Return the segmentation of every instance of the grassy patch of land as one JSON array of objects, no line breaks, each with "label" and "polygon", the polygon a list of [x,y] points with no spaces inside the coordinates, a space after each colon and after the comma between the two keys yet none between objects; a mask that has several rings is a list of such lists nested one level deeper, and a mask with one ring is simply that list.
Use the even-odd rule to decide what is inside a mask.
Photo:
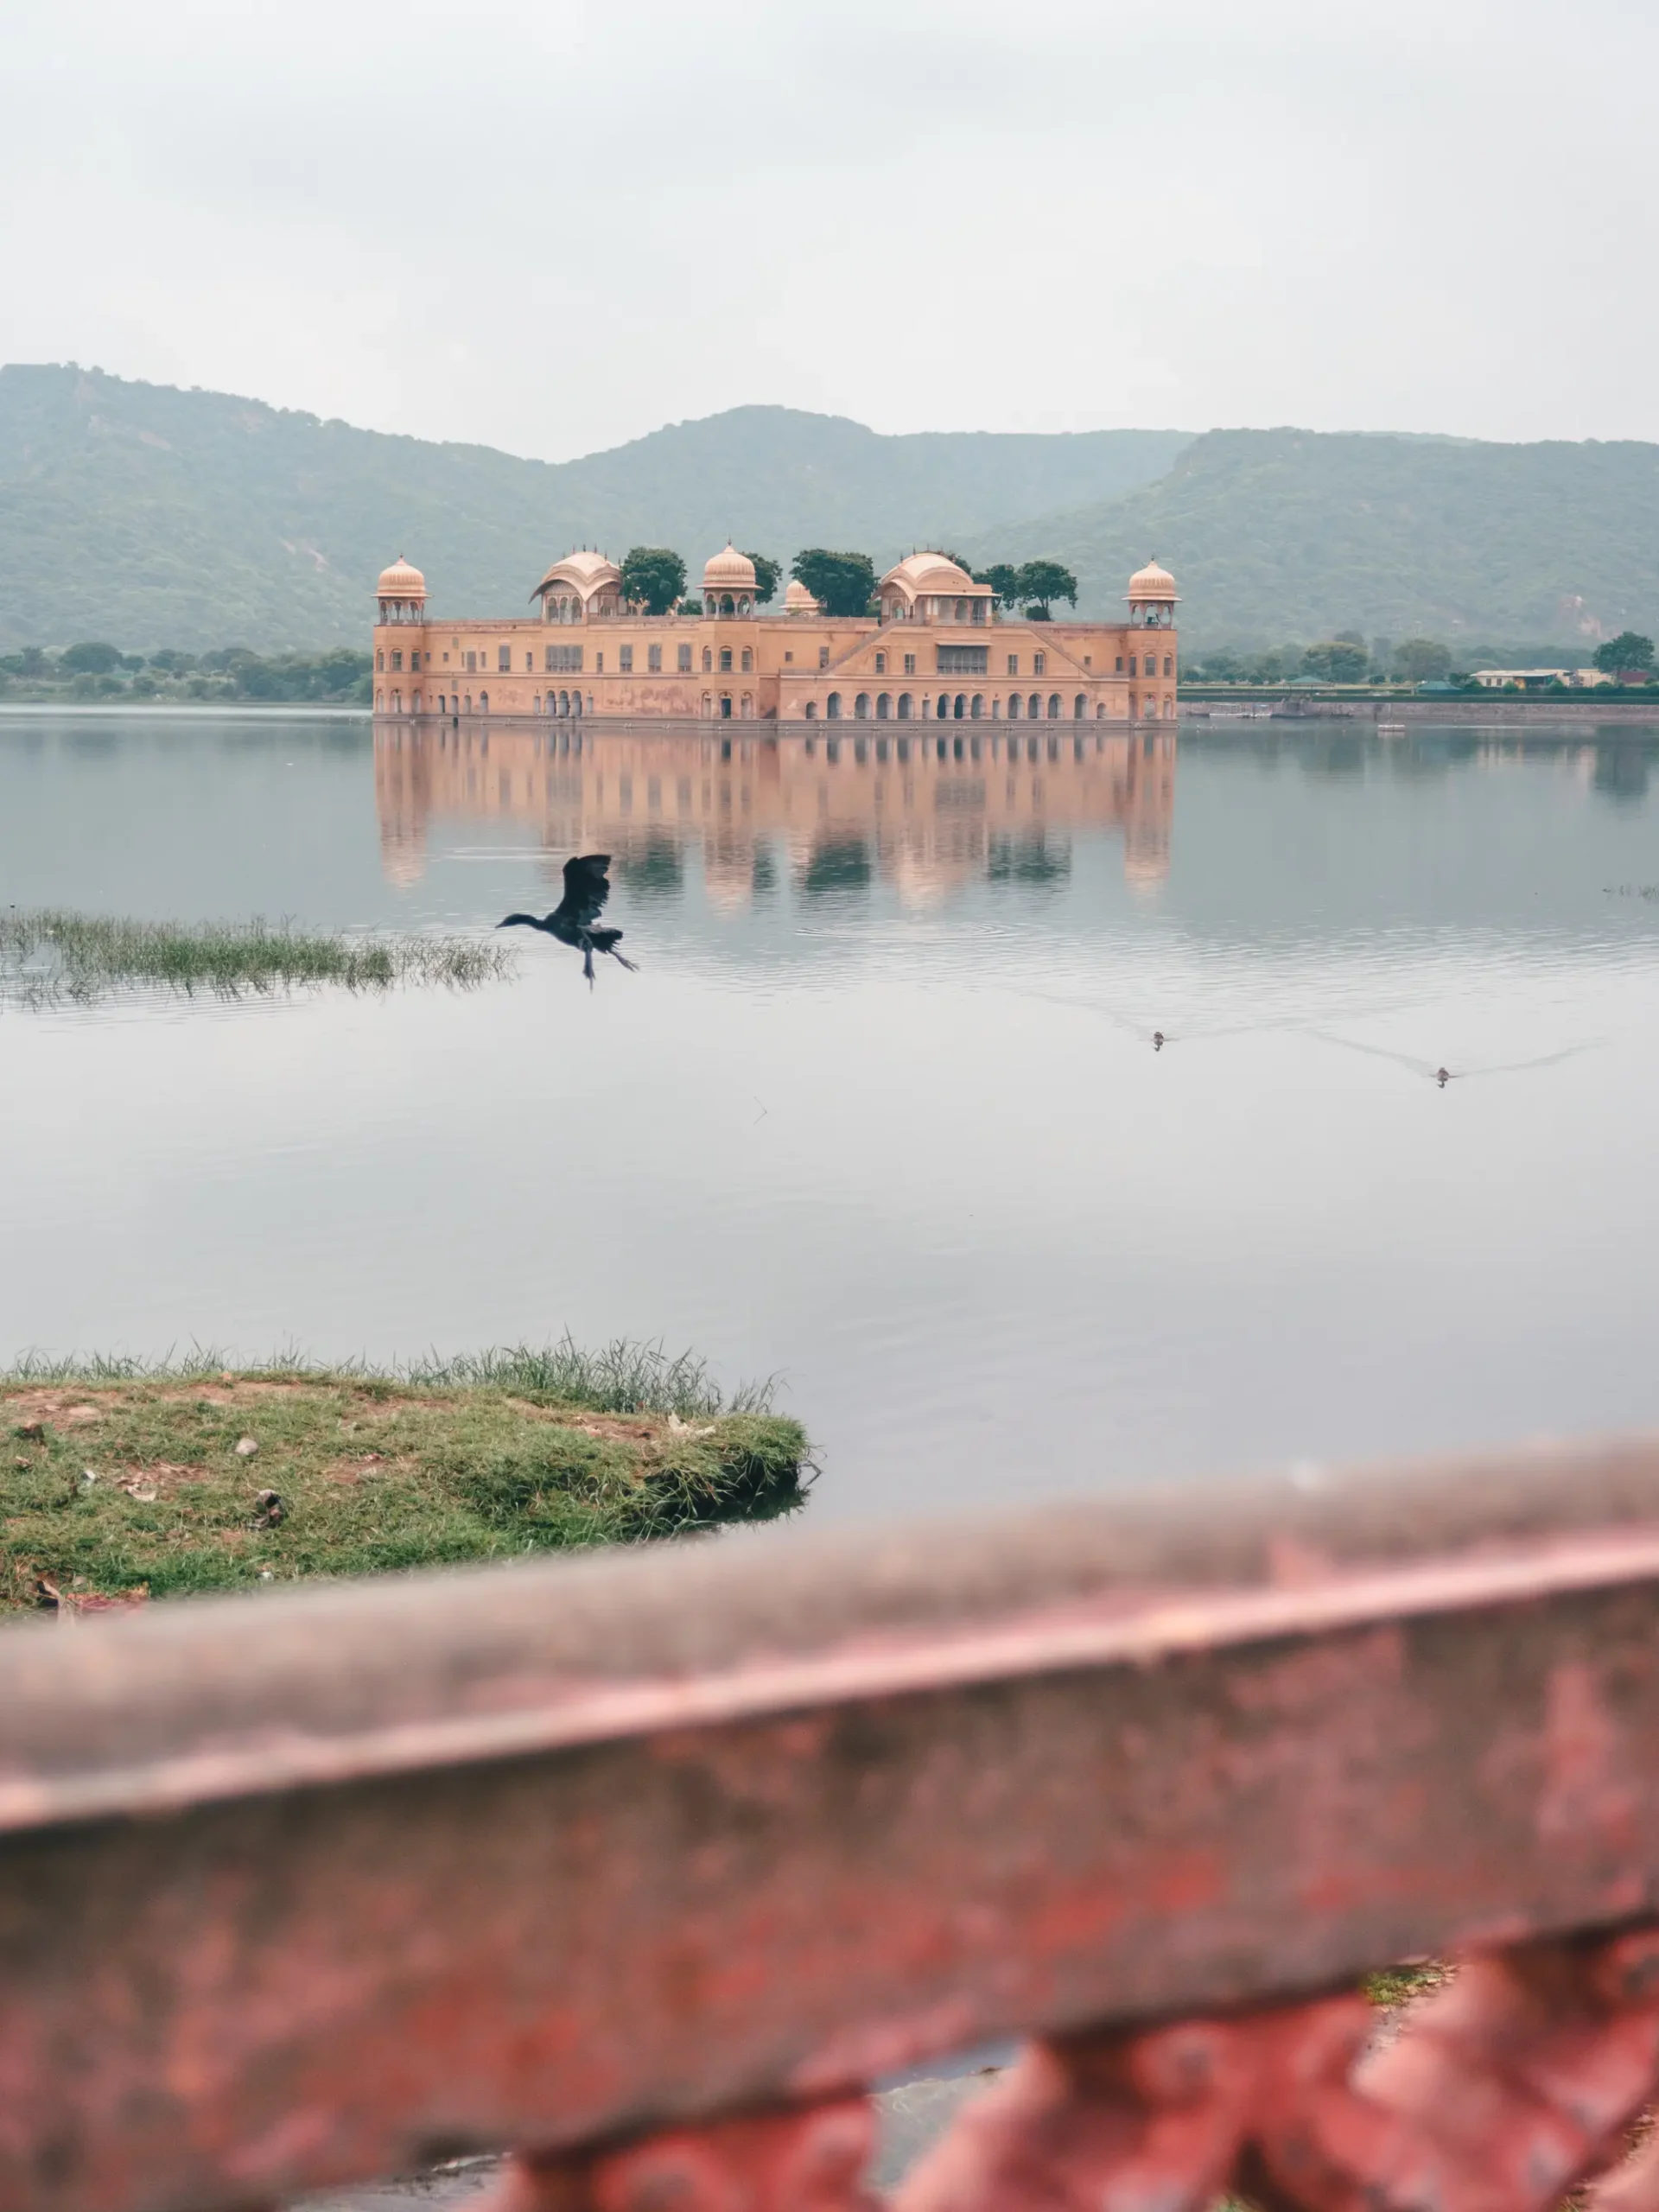
[{"label": "grassy patch of land", "polygon": [[495,1353],[388,1374],[292,1364],[238,1371],[200,1358],[157,1367],[111,1360],[23,1366],[0,1378],[0,1612],[146,1592],[154,1598],[250,1587],[305,1576],[361,1574],[678,1535],[734,1521],[771,1518],[799,1504],[810,1461],[801,1425],[770,1413],[764,1386],[723,1402],[699,1361],[625,1343],[593,1355],[570,1344]]},{"label": "grassy patch of land", "polygon": [[471,987],[512,971],[512,950],[487,939],[433,936],[357,937],[255,921],[193,925],[90,915],[58,909],[0,912],[0,995],[36,1004],[63,998],[84,1002],[122,986],[147,985],[227,995],[331,983],[350,989],[384,989],[403,982]]}]

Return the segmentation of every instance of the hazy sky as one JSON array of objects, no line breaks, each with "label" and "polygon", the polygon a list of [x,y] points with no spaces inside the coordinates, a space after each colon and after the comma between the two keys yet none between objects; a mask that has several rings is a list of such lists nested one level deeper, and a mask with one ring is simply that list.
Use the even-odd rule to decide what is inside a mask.
[{"label": "hazy sky", "polygon": [[1653,120],[1659,13],[1652,0],[284,0],[10,1],[4,27],[6,276],[0,295],[0,359],[74,359],[126,376],[231,390],[378,427],[563,458],[745,401],[846,413],[885,429],[1241,424],[1444,430],[1499,438],[1659,436],[1659,131]]}]

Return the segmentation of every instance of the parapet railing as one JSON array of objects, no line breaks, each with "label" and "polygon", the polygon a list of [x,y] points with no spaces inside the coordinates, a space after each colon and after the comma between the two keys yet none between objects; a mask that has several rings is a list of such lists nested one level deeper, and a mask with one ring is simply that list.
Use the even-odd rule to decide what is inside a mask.
[{"label": "parapet railing", "polygon": [[[851,2212],[868,2204],[868,2087],[899,2069],[1011,2034],[1027,2049],[900,2186],[899,2212],[1194,2212],[1227,2192],[1303,2212],[1541,2212],[1590,2177],[1603,2212],[1659,2202],[1659,2156],[1631,2147],[1659,2077],[1659,1446],[1636,1443],[1141,1497],[893,1533],[777,1537],[165,1607],[97,1626],[15,1625],[0,1634],[0,2206],[15,2212],[229,2212],[486,2147],[517,2151],[493,2202],[506,2212]],[[1370,1970],[1421,1955],[1462,1963],[1388,2041],[1357,1984]]]}]

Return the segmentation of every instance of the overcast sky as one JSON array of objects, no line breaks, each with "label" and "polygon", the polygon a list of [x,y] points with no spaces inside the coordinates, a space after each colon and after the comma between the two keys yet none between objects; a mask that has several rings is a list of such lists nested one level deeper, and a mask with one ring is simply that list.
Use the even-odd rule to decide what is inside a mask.
[{"label": "overcast sky", "polygon": [[883,430],[1243,424],[1447,431],[1496,438],[1658,436],[1659,5],[1643,0],[1048,0],[622,1],[364,0],[12,0],[4,15],[6,275],[0,294],[0,359],[75,360],[125,376],[233,391],[377,427],[561,459],[745,401],[849,414]]}]

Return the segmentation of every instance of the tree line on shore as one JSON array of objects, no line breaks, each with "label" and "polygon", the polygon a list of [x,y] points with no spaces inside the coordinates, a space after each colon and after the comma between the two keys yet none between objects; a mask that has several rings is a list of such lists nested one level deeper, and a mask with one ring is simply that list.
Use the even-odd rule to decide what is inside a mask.
[{"label": "tree line on shore", "polygon": [[54,652],[32,645],[0,658],[0,696],[85,700],[245,700],[298,702],[366,703],[372,700],[372,656],[342,646],[315,654],[292,652],[264,658],[245,647],[228,647],[199,655],[168,648],[148,656],[127,654],[105,641],[86,640]]},{"label": "tree line on shore", "polygon": [[1181,674],[1187,682],[1278,685],[1298,681],[1331,684],[1470,683],[1476,670],[1494,667],[1558,668],[1570,671],[1588,666],[1625,683],[1653,680],[1656,649],[1652,638],[1627,631],[1588,652],[1556,645],[1453,647],[1442,639],[1418,636],[1397,641],[1380,637],[1369,640],[1355,630],[1305,646],[1294,644],[1257,650],[1247,646],[1215,648],[1185,658]]}]

